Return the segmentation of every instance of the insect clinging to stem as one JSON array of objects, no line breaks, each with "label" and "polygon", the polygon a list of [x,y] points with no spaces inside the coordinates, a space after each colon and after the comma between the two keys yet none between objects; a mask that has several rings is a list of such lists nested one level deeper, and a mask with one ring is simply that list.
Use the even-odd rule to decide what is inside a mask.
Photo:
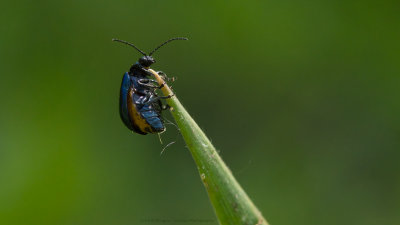
[{"label": "insect clinging to stem", "polygon": [[[134,48],[142,54],[143,54],[136,63],[131,66],[129,72],[125,72],[123,76],[122,82],[120,90],[119,107],[120,116],[123,122],[130,130],[143,135],[150,133],[159,133],[165,131],[164,121],[161,115],[162,110],[168,109],[169,105],[163,105],[161,99],[171,98],[173,95],[163,96],[158,96],[156,92],[157,89],[161,89],[166,83],[159,85],[156,80],[150,79],[148,77],[153,75],[148,70],[152,64],[156,62],[152,56],[153,53],[166,44],[175,40],[188,40],[187,38],[181,37],[176,37],[166,41],[147,54],[129,42],[117,39],[111,39],[114,41],[126,44]],[[157,72],[161,74],[163,72]]]}]

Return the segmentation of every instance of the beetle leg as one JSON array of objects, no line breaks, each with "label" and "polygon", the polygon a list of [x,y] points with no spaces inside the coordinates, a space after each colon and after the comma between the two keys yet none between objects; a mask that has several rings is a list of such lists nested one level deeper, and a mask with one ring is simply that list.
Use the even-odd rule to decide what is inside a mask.
[{"label": "beetle leg", "polygon": [[143,79],[139,79],[138,82],[142,84],[144,83],[144,84],[152,82],[155,83],[157,83],[157,81],[152,79],[142,78]]},{"label": "beetle leg", "polygon": [[165,85],[165,83],[166,85],[165,80],[161,85],[157,87],[159,89],[163,88]]},{"label": "beetle leg", "polygon": [[150,79],[139,79],[138,82],[140,85],[151,88],[159,88],[159,86],[153,84],[153,83],[157,83],[157,81]]},{"label": "beetle leg", "polygon": [[148,79],[139,79],[138,82],[140,85],[151,88],[160,89],[164,87],[166,83],[165,82],[159,86],[149,83],[152,82],[159,84],[158,83],[156,80]]},{"label": "beetle leg", "polygon": [[[163,83],[159,86],[155,87],[159,89],[160,89],[164,87],[166,84],[166,83],[164,80]],[[154,80],[151,80],[157,83],[158,85],[158,82]]]},{"label": "beetle leg", "polygon": [[157,71],[158,75],[162,77],[163,80],[171,81],[173,82],[177,79],[174,77],[169,78],[163,71]]},{"label": "beetle leg", "polygon": [[142,68],[140,69],[147,74],[149,76],[153,76],[153,75],[148,69]]},{"label": "beetle leg", "polygon": [[147,102],[151,99],[155,97],[153,96],[157,96],[155,92],[148,92],[147,91],[146,96],[143,100],[142,102],[143,104],[147,104]]},{"label": "beetle leg", "polygon": [[[156,72],[163,80],[172,81],[172,82],[176,80],[176,78],[174,77],[171,78],[167,77],[167,75],[162,71],[156,71]],[[142,68],[143,71],[149,76],[154,76],[148,69]]]},{"label": "beetle leg", "polygon": [[140,85],[150,88],[155,88],[155,89],[159,87],[151,84],[140,84]]},{"label": "beetle leg", "polygon": [[162,71],[157,71],[157,73],[163,80],[168,79],[167,75]]},{"label": "beetle leg", "polygon": [[157,101],[161,99],[166,99],[170,98],[174,96],[174,94],[172,95],[164,96],[160,96],[153,98],[143,104],[150,104]]},{"label": "beetle leg", "polygon": [[153,92],[148,92],[146,93],[144,94],[146,95],[141,96],[137,102],[136,100],[136,104],[142,107],[144,105],[148,104],[149,101],[151,101],[151,99],[158,98],[153,96],[158,96]]}]

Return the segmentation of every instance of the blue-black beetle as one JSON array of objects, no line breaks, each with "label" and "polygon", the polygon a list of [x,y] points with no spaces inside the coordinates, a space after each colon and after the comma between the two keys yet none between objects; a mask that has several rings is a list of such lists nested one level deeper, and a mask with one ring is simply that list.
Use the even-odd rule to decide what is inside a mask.
[{"label": "blue-black beetle", "polygon": [[165,127],[161,115],[161,111],[168,108],[168,106],[162,104],[161,99],[166,99],[173,96],[158,96],[156,92],[157,89],[161,89],[164,85],[158,85],[157,81],[147,78],[152,75],[148,70],[155,61],[152,56],[152,54],[164,45],[174,40],[187,40],[189,39],[180,37],[178,38],[173,38],[168,40],[156,48],[148,55],[129,42],[117,39],[112,40],[132,46],[142,54],[145,56],[139,58],[138,62],[132,65],[129,71],[124,74],[120,90],[119,110],[121,119],[128,128],[133,131],[140,134],[145,135],[149,133],[159,133],[165,131]]}]

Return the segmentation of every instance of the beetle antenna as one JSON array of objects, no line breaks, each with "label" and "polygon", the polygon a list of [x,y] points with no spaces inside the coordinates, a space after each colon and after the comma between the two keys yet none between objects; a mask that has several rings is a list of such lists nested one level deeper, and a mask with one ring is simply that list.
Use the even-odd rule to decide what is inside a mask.
[{"label": "beetle antenna", "polygon": [[113,38],[112,41],[120,42],[128,45],[135,48],[137,50],[142,54],[145,56],[147,55],[147,54],[138,48],[134,45],[126,41],[121,40]]},{"label": "beetle antenna", "polygon": [[163,46],[168,43],[175,40],[188,40],[188,38],[182,37],[175,37],[177,38],[172,38],[166,41],[154,49],[149,55],[150,56],[156,51]]}]

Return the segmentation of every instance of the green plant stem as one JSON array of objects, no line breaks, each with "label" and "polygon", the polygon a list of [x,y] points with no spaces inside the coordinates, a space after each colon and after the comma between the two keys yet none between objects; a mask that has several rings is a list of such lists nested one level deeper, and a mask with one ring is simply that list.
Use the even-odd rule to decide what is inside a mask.
[{"label": "green plant stem", "polygon": [[[238,224],[253,225],[268,225],[261,213],[252,202],[236,180],[229,169],[218,154],[216,150],[204,133],[184,108],[176,96],[166,100],[173,110],[171,112],[190,151],[199,171],[201,179],[208,193],[209,197],[219,221],[223,225],[234,225]],[[165,82],[155,71],[150,69],[160,85]],[[164,95],[173,95],[171,90],[166,84],[162,90]]]}]

